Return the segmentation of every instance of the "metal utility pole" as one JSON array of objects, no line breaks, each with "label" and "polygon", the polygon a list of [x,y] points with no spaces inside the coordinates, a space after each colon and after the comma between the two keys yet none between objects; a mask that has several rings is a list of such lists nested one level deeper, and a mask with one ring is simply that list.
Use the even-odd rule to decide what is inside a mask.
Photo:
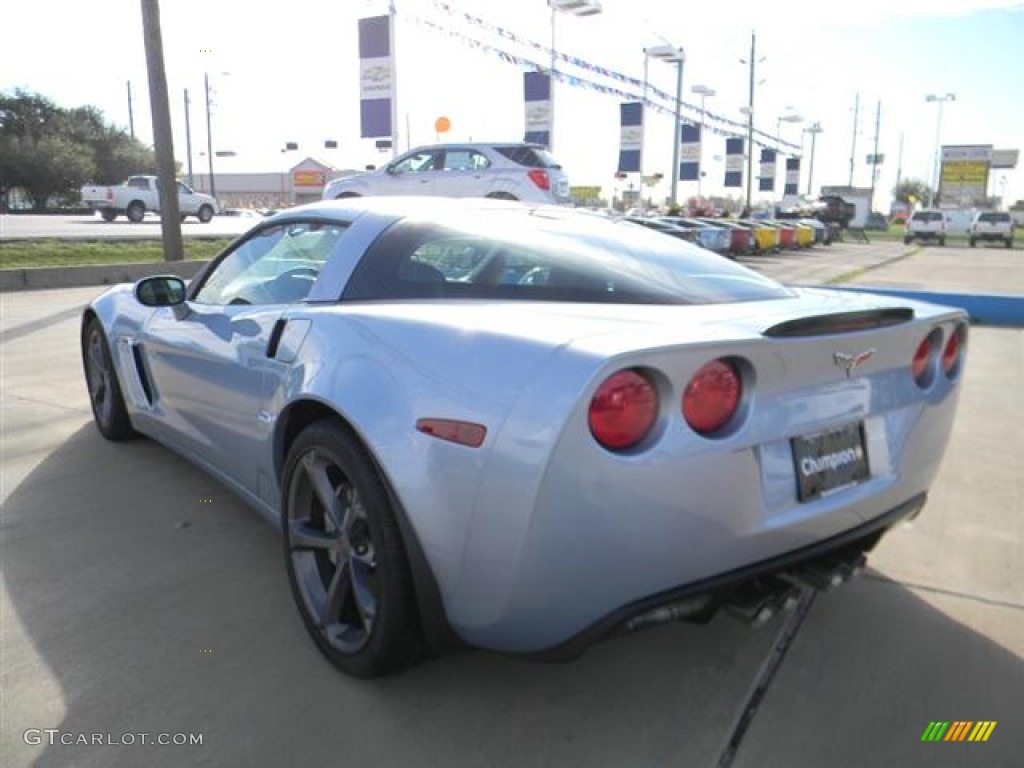
[{"label": "metal utility pole", "polygon": [[216,198],[214,172],[212,141],[211,112],[211,104],[209,78],[208,71],[204,75],[205,100],[207,129],[207,145],[208,169],[210,192],[211,197]]},{"label": "metal utility pole", "polygon": [[190,187],[194,186],[193,161],[191,139],[190,116],[190,99],[187,87],[184,91],[184,102],[187,156],[187,172],[188,182]]},{"label": "metal utility pole", "polygon": [[816,143],[816,136],[824,130],[819,122],[812,123],[812,125],[805,129],[805,133],[810,133],[812,137],[811,142],[810,158],[809,167],[807,195],[812,196],[814,166]]},{"label": "metal utility pole", "polygon": [[878,152],[879,144],[880,123],[881,109],[881,100],[879,99],[877,103],[876,112],[876,119],[874,139],[874,146],[872,158],[871,179],[871,188],[869,200],[869,215],[874,209],[873,204],[879,165],[879,156]]},{"label": "metal utility pole", "polygon": [[128,110],[130,134],[131,138],[135,138],[134,120],[133,111],[133,102],[131,82],[129,79],[127,82],[127,90]]},{"label": "metal utility pole", "polygon": [[396,9],[394,0],[389,0],[389,46],[391,62],[391,117],[392,139],[392,157],[396,158],[399,153],[398,104],[397,72],[396,39]]},{"label": "metal utility pole", "polygon": [[161,209],[160,213],[163,247],[165,261],[179,261],[183,259],[183,248],[175,169],[172,128],[163,53],[158,0],[141,0],[144,36],[155,149],[158,167],[158,185]]},{"label": "metal utility pole", "polygon": [[680,172],[679,168],[681,117],[681,102],[683,87],[683,70],[685,58],[680,47],[679,51],[680,55],[676,61],[677,71],[677,76],[675,100],[675,108],[673,128],[673,151],[671,193],[672,205],[678,205],[677,191]]},{"label": "metal utility pole", "polygon": [[752,205],[753,145],[755,87],[756,45],[756,35],[752,30],[751,37],[751,46],[749,64],[749,81],[747,146],[746,195],[746,209],[749,215]]},{"label": "metal utility pole", "polygon": [[859,91],[855,98],[855,102],[853,124],[853,131],[850,160],[850,169],[848,186],[852,188],[854,179],[856,150],[859,116]]},{"label": "metal utility pole", "polygon": [[901,184],[902,178],[902,163],[904,140],[904,133],[901,131],[900,135],[898,156],[897,163],[896,186],[897,188]]}]

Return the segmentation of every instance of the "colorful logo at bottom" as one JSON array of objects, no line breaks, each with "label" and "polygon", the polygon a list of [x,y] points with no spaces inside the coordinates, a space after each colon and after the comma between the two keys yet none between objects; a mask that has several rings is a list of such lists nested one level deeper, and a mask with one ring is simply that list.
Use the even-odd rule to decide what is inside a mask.
[{"label": "colorful logo at bottom", "polygon": [[967,741],[978,742],[988,741],[998,721],[934,721],[929,723],[921,738],[921,742],[934,742],[938,741],[957,742]]}]

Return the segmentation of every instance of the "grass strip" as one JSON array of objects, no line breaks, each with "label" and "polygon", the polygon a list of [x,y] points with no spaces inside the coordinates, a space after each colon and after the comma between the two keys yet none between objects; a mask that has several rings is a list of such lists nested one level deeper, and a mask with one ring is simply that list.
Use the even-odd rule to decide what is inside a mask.
[{"label": "grass strip", "polygon": [[[90,241],[44,239],[6,242],[0,242],[0,269],[20,269],[29,268],[87,266],[134,263],[158,263],[164,260],[162,243],[158,240],[106,240]],[[209,260],[223,249],[234,238],[217,238],[205,239],[189,238],[184,241],[185,260]]]}]

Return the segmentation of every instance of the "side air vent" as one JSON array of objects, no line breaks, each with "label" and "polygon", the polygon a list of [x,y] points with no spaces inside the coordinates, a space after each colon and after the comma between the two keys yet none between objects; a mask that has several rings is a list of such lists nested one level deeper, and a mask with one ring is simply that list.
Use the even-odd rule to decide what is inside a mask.
[{"label": "side air vent", "polygon": [[763,332],[763,336],[779,338],[819,336],[846,333],[882,328],[901,324],[911,321],[915,315],[911,308],[887,308],[882,309],[840,313],[802,318],[787,321],[768,328]]},{"label": "side air vent", "polygon": [[153,405],[153,393],[144,359],[143,352],[140,345],[133,344],[131,348],[137,374],[148,404]]}]

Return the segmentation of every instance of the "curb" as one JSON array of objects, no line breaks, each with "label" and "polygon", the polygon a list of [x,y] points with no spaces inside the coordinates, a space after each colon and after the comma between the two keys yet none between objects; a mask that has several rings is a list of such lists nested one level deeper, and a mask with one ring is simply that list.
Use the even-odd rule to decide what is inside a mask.
[{"label": "curb", "polygon": [[120,283],[134,282],[148,276],[162,274],[173,274],[186,279],[191,278],[208,262],[204,260],[192,261],[62,267],[31,268],[0,270],[0,293],[18,291],[112,285]]},{"label": "curb", "polygon": [[847,291],[872,293],[961,308],[969,314],[972,323],[994,326],[1024,328],[1024,296],[992,294],[970,294],[922,291],[860,285],[855,286],[843,285],[827,285],[830,289]]}]

